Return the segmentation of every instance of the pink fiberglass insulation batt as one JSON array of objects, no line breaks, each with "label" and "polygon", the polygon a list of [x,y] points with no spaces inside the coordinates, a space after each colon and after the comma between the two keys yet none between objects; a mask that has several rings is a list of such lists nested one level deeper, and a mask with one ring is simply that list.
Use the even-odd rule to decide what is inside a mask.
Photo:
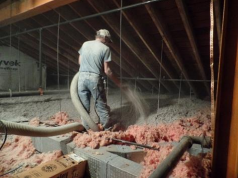
[{"label": "pink fiberglass insulation batt", "polygon": [[40,124],[41,123],[45,124],[48,125],[64,125],[70,123],[74,122],[72,121],[74,120],[69,120],[69,117],[67,113],[65,112],[59,112],[53,115],[53,116],[48,119],[50,120],[43,121],[41,122],[40,119],[37,117],[34,118],[30,120],[29,125],[35,126],[39,126]]},{"label": "pink fiberglass insulation batt", "polygon": [[194,118],[187,118],[189,119],[184,119],[167,124],[158,124],[157,126],[143,125],[130,125],[126,131],[112,132],[108,131],[94,132],[89,130],[88,133],[79,133],[74,137],[74,141],[77,146],[82,148],[87,147],[96,148],[100,146],[104,146],[113,142],[110,138],[115,138],[130,141],[134,141],[140,144],[150,144],[154,142],[158,142],[179,141],[182,136],[186,135],[195,136],[211,136],[211,123],[208,121],[202,121],[198,119]]},{"label": "pink fiberglass insulation batt", "polygon": [[61,112],[63,111],[59,112],[55,114],[51,117],[49,121],[45,121],[47,122],[45,123],[49,122],[49,124],[52,123],[50,124],[64,125],[72,122],[72,120],[69,120],[68,114],[65,112]]},{"label": "pink fiberglass insulation batt", "polygon": [[[179,141],[183,135],[200,136],[211,136],[211,124],[210,117],[195,117],[193,118],[189,118],[178,120],[168,124],[148,125],[131,125],[126,131],[112,132],[108,131],[94,132],[89,130],[88,133],[73,133],[73,140],[76,146],[83,148],[86,147],[97,148],[111,144],[117,143],[111,139],[113,138],[149,145],[160,149],[158,150],[160,151],[145,149],[146,155],[141,163],[143,166],[143,170],[141,174],[141,178],[147,178],[174,148],[171,144],[159,145],[159,143],[164,143],[172,141]],[[33,147],[31,139],[28,137],[13,136],[12,139],[7,141],[0,153],[0,172],[1,174],[17,167],[23,163],[24,170],[44,162],[58,158],[61,154],[60,150],[52,153],[35,154],[35,148]],[[201,154],[198,156],[193,156],[186,152],[185,153],[171,174],[172,177],[181,178],[204,177],[208,177],[211,172],[211,157],[210,153],[206,154]],[[68,117],[67,112],[58,112],[47,121],[43,123],[62,125],[72,122]],[[38,118],[34,118],[30,123],[36,127],[40,122]],[[136,149],[134,145],[132,149]]]},{"label": "pink fiberglass insulation batt", "polygon": [[112,132],[108,131],[94,132],[89,130],[88,133],[77,133],[75,137],[74,138],[74,142],[78,147],[85,148],[85,147],[98,148],[101,146],[105,146],[113,143],[112,139],[110,138],[115,138],[128,141],[134,141],[134,139],[132,135],[128,134],[125,132],[120,131],[118,132]]},{"label": "pink fiberglass insulation batt", "polygon": [[37,117],[34,118],[29,121],[29,125],[34,126],[39,126],[40,124],[40,119]]},{"label": "pink fiberglass insulation batt", "polygon": [[[186,118],[188,119],[183,119],[167,124],[158,124],[157,126],[143,125],[135,125],[129,126],[126,131],[112,132],[108,131],[96,132],[90,131],[87,133],[79,133],[74,135],[76,135],[73,140],[77,146],[82,148],[86,147],[97,148],[101,146],[105,146],[110,144],[115,143],[111,138],[114,138],[129,141],[135,142],[141,144],[146,144],[160,149],[159,151],[144,149],[146,153],[144,160],[141,164],[144,166],[143,171],[140,176],[143,178],[147,178],[166,157],[172,150],[174,148],[170,145],[159,146],[159,143],[164,143],[174,141],[179,141],[184,135],[197,136],[211,136],[211,125],[210,118],[204,118],[200,119],[194,118]],[[172,177],[181,178],[208,177],[211,172],[211,157],[210,153],[202,154],[198,156],[193,156],[186,152],[181,159],[171,174]]]},{"label": "pink fiberglass insulation batt", "polygon": [[[176,166],[170,174],[169,177],[178,178],[208,178],[210,177],[211,169],[211,154],[209,153],[202,153],[197,156],[195,156],[191,155],[187,152],[186,151]],[[144,157],[144,161],[142,162],[143,166],[143,170],[140,176],[140,178],[148,178],[150,175],[157,167],[168,155],[172,150],[174,148],[170,145],[163,145],[165,146],[160,146],[160,150],[159,151],[151,150],[146,149],[146,156]]]},{"label": "pink fiberglass insulation batt", "polygon": [[[0,175],[1,175],[7,172],[20,166],[22,166],[15,172],[20,172],[24,170],[26,170],[42,163],[46,162],[50,160],[54,160],[62,155],[61,151],[56,151],[49,153],[34,154],[36,153],[36,151],[32,143],[32,141],[30,137],[20,136],[13,136],[7,140],[4,146],[0,152]],[[10,173],[9,175],[1,176],[4,177],[9,177]]]}]

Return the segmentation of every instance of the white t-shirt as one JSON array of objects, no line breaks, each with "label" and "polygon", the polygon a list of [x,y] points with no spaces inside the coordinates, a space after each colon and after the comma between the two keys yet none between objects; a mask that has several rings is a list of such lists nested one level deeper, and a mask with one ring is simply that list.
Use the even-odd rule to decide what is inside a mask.
[{"label": "white t-shirt", "polygon": [[103,75],[104,71],[104,62],[108,62],[111,61],[111,52],[109,47],[99,41],[95,40],[91,41],[88,41],[84,43],[83,44],[79,51],[78,51],[80,55],[80,67],[79,71],[82,72],[90,72],[95,73],[101,75]]}]

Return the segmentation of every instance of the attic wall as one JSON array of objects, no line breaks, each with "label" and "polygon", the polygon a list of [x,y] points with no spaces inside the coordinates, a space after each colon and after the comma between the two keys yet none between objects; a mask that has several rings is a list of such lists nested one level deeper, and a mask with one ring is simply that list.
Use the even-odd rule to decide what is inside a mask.
[{"label": "attic wall", "polygon": [[[12,91],[33,90],[37,90],[39,87],[40,82],[39,79],[39,73],[40,75],[39,68],[39,62],[34,59],[31,57],[23,53],[12,47],[0,46],[0,90],[3,91],[7,91],[11,90]],[[46,82],[46,66],[43,66],[42,72],[42,76],[43,86],[45,86]]]}]

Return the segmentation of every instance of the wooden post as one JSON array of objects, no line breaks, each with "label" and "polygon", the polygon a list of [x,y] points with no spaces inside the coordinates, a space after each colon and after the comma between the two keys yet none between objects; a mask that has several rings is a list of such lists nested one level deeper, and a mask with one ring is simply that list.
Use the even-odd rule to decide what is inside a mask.
[{"label": "wooden post", "polygon": [[212,177],[215,178],[221,177],[224,178],[237,178],[238,174],[238,25],[237,21],[238,17],[238,0],[226,0],[224,3],[224,19],[222,31],[221,48],[218,81],[217,103],[215,127],[214,150],[212,168]]}]

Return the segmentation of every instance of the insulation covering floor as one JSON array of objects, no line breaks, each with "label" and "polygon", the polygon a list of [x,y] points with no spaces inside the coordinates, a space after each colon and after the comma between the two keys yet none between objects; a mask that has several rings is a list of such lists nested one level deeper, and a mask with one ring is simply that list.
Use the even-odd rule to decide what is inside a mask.
[{"label": "insulation covering floor", "polygon": [[[141,144],[146,144],[158,148],[160,151],[145,149],[146,155],[141,163],[144,167],[141,177],[148,177],[153,171],[166,157],[170,153],[173,148],[169,143],[173,141],[179,141],[181,137],[185,135],[202,136],[211,136],[210,103],[211,102],[188,97],[184,97],[179,99],[175,96],[160,95],[160,106],[158,110],[158,96],[151,94],[143,94],[142,101],[142,105],[144,110],[142,115],[132,103],[123,98],[122,104],[120,101],[120,96],[117,91],[112,91],[108,97],[108,103],[111,108],[113,123],[119,123],[121,131],[113,132],[108,131],[81,133],[72,132],[72,136],[73,140],[77,146],[82,148],[89,147],[97,149],[98,147],[116,143],[109,138],[115,138],[135,142]],[[29,124],[36,126],[41,123],[48,126],[57,125],[62,125],[75,121],[80,122],[79,116],[74,108],[68,94],[56,95],[11,98],[1,99],[0,104],[1,119],[13,121],[22,121],[20,122],[30,121]],[[8,136],[8,140],[0,152],[0,175],[19,167],[14,173],[33,167],[39,164],[59,157],[62,153],[58,150],[48,153],[37,153],[29,137],[13,136]],[[210,177],[211,171],[211,153],[202,153],[196,156],[190,154],[185,152],[170,176],[179,178],[194,177]],[[98,118],[96,114],[93,112],[89,114],[96,122]],[[94,111],[93,104],[90,109]],[[163,145],[159,143],[167,143],[169,144]],[[12,174],[9,174],[2,177],[7,177]],[[137,149],[133,145],[132,148]]]}]

